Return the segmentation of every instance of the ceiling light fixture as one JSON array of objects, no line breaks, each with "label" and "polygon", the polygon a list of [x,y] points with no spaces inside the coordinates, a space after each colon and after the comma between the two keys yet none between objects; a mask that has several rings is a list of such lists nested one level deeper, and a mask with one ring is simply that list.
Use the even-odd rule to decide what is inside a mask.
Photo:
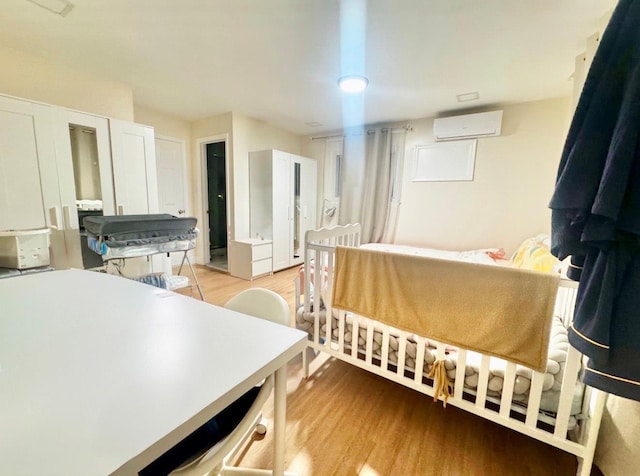
[{"label": "ceiling light fixture", "polygon": [[28,1],[45,9],[51,12],[59,15],[64,17],[74,8],[74,4],[71,3],[65,0],[28,0]]},{"label": "ceiling light fixture", "polygon": [[358,75],[350,75],[339,78],[338,83],[339,86],[342,91],[348,93],[358,93],[364,91],[368,85],[369,81],[366,77]]}]

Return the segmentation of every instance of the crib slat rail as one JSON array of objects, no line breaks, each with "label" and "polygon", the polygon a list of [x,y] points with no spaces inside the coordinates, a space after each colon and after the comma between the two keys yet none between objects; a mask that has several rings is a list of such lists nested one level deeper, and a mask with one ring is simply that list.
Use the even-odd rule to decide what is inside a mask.
[{"label": "crib slat rail", "polygon": [[530,387],[530,394],[527,406],[527,411],[525,423],[528,427],[534,427],[536,424],[538,416],[543,385],[544,376],[539,372],[533,372]]},{"label": "crib slat rail", "polygon": [[397,360],[397,374],[404,377],[404,373],[406,364],[406,355],[407,333],[400,330],[398,339]]},{"label": "crib slat rail", "polygon": [[388,369],[389,357],[389,326],[383,326],[382,340],[381,347],[381,369]]},{"label": "crib slat rail", "polygon": [[353,315],[352,320],[352,329],[351,352],[351,358],[357,358],[358,345],[359,335],[359,320],[360,320],[358,315]]},{"label": "crib slat rail", "polygon": [[458,356],[456,372],[456,376],[454,388],[454,400],[462,401],[463,397],[464,385],[466,376],[465,371],[467,364],[467,349],[460,349],[458,352]]},{"label": "crib slat rail", "polygon": [[426,345],[425,338],[419,336],[415,337],[417,347],[415,360],[414,375],[414,382],[418,385],[422,383],[422,378],[424,370],[425,347]]},{"label": "crib slat rail", "polygon": [[504,377],[502,394],[499,413],[501,418],[508,418],[510,414],[516,374],[516,364],[512,362],[507,362]]},{"label": "crib slat rail", "polygon": [[489,374],[489,365],[490,357],[486,355],[482,355],[480,369],[479,373],[476,400],[476,407],[483,409],[485,406],[487,394],[487,390]]},{"label": "crib slat rail", "polygon": [[[453,393],[445,402],[575,455],[579,460],[578,474],[585,476],[590,473],[601,418],[607,394],[587,387],[579,416],[572,415],[576,382],[579,377],[582,355],[570,346],[566,361],[560,366],[563,370],[556,414],[541,411],[543,391],[549,387],[549,375],[528,369],[514,363],[462,349],[453,349],[442,343],[392,328],[368,317],[331,309],[331,297],[336,244],[351,246],[359,246],[359,229],[350,225],[340,229],[337,237],[329,230],[307,232],[305,248],[303,312],[313,316],[308,346],[312,348],[432,397],[436,392],[437,382],[427,376],[436,361],[443,361]],[[577,284],[570,281],[561,281],[554,312],[561,317],[566,328],[572,320]],[[531,376],[528,395],[522,404],[522,375]],[[321,306],[315,303],[324,304],[325,326],[321,331]],[[477,378],[475,388],[469,385]],[[554,390],[559,382],[553,381]],[[428,346],[434,350],[427,353]],[[305,376],[308,368],[305,362]],[[467,375],[474,368],[474,374]]]},{"label": "crib slat rail", "polygon": [[578,376],[581,356],[579,352],[574,348],[570,348],[566,361],[562,385],[562,390],[559,402],[554,433],[555,437],[565,435],[567,431],[572,399],[572,388]]},{"label": "crib slat rail", "polygon": [[371,367],[373,360],[373,336],[374,332],[373,325],[369,324],[367,327],[366,341],[365,362]]}]

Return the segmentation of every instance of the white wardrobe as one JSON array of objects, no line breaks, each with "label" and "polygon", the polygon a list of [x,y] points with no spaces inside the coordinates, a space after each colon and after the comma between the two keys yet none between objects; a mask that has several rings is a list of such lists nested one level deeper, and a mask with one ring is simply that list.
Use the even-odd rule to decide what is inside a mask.
[{"label": "white wardrobe", "polygon": [[[16,230],[48,227],[51,231],[50,253],[52,266],[56,268],[83,267],[77,206],[77,200],[86,199],[101,201],[103,215],[157,213],[158,205],[153,128],[11,97],[0,96],[0,230]],[[91,150],[91,158],[78,161],[74,156],[79,146]]]},{"label": "white wardrobe", "polygon": [[317,178],[317,165],[315,160],[276,150],[266,150],[249,153],[250,234],[252,239],[272,240],[272,261],[273,271],[284,269],[303,262],[304,236],[306,231],[316,227]]}]

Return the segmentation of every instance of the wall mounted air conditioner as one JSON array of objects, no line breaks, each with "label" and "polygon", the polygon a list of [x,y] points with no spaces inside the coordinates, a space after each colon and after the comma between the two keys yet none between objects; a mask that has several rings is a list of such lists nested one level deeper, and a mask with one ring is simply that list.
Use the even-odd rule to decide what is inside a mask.
[{"label": "wall mounted air conditioner", "polygon": [[436,141],[459,140],[472,138],[498,136],[501,134],[501,126],[503,110],[463,115],[440,118],[435,118],[433,126],[434,137]]}]

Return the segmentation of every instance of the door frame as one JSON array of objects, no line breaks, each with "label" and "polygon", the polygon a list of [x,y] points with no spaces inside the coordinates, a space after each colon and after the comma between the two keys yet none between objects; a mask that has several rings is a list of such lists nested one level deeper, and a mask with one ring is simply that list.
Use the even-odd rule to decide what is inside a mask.
[{"label": "door frame", "polygon": [[223,142],[225,143],[225,167],[226,219],[227,237],[228,247],[232,237],[231,230],[230,169],[229,140],[229,134],[226,133],[202,138],[196,140],[197,148],[200,158],[199,162],[201,175],[200,190],[202,217],[202,240],[201,240],[203,264],[207,264],[211,262],[210,249],[210,236],[208,228],[208,217],[206,212],[209,208],[207,159],[206,148],[208,144]]},{"label": "door frame", "polygon": [[[190,195],[189,183],[188,176],[189,178],[188,163],[186,153],[186,141],[176,137],[158,134],[154,135],[156,140],[163,140],[169,142],[177,143],[180,147],[181,151],[182,171],[183,191],[183,201],[185,213],[184,214],[185,217],[192,216],[189,197]],[[190,250],[188,253],[190,259],[193,259],[194,250]],[[160,198],[158,195],[158,203],[160,206]]]}]

